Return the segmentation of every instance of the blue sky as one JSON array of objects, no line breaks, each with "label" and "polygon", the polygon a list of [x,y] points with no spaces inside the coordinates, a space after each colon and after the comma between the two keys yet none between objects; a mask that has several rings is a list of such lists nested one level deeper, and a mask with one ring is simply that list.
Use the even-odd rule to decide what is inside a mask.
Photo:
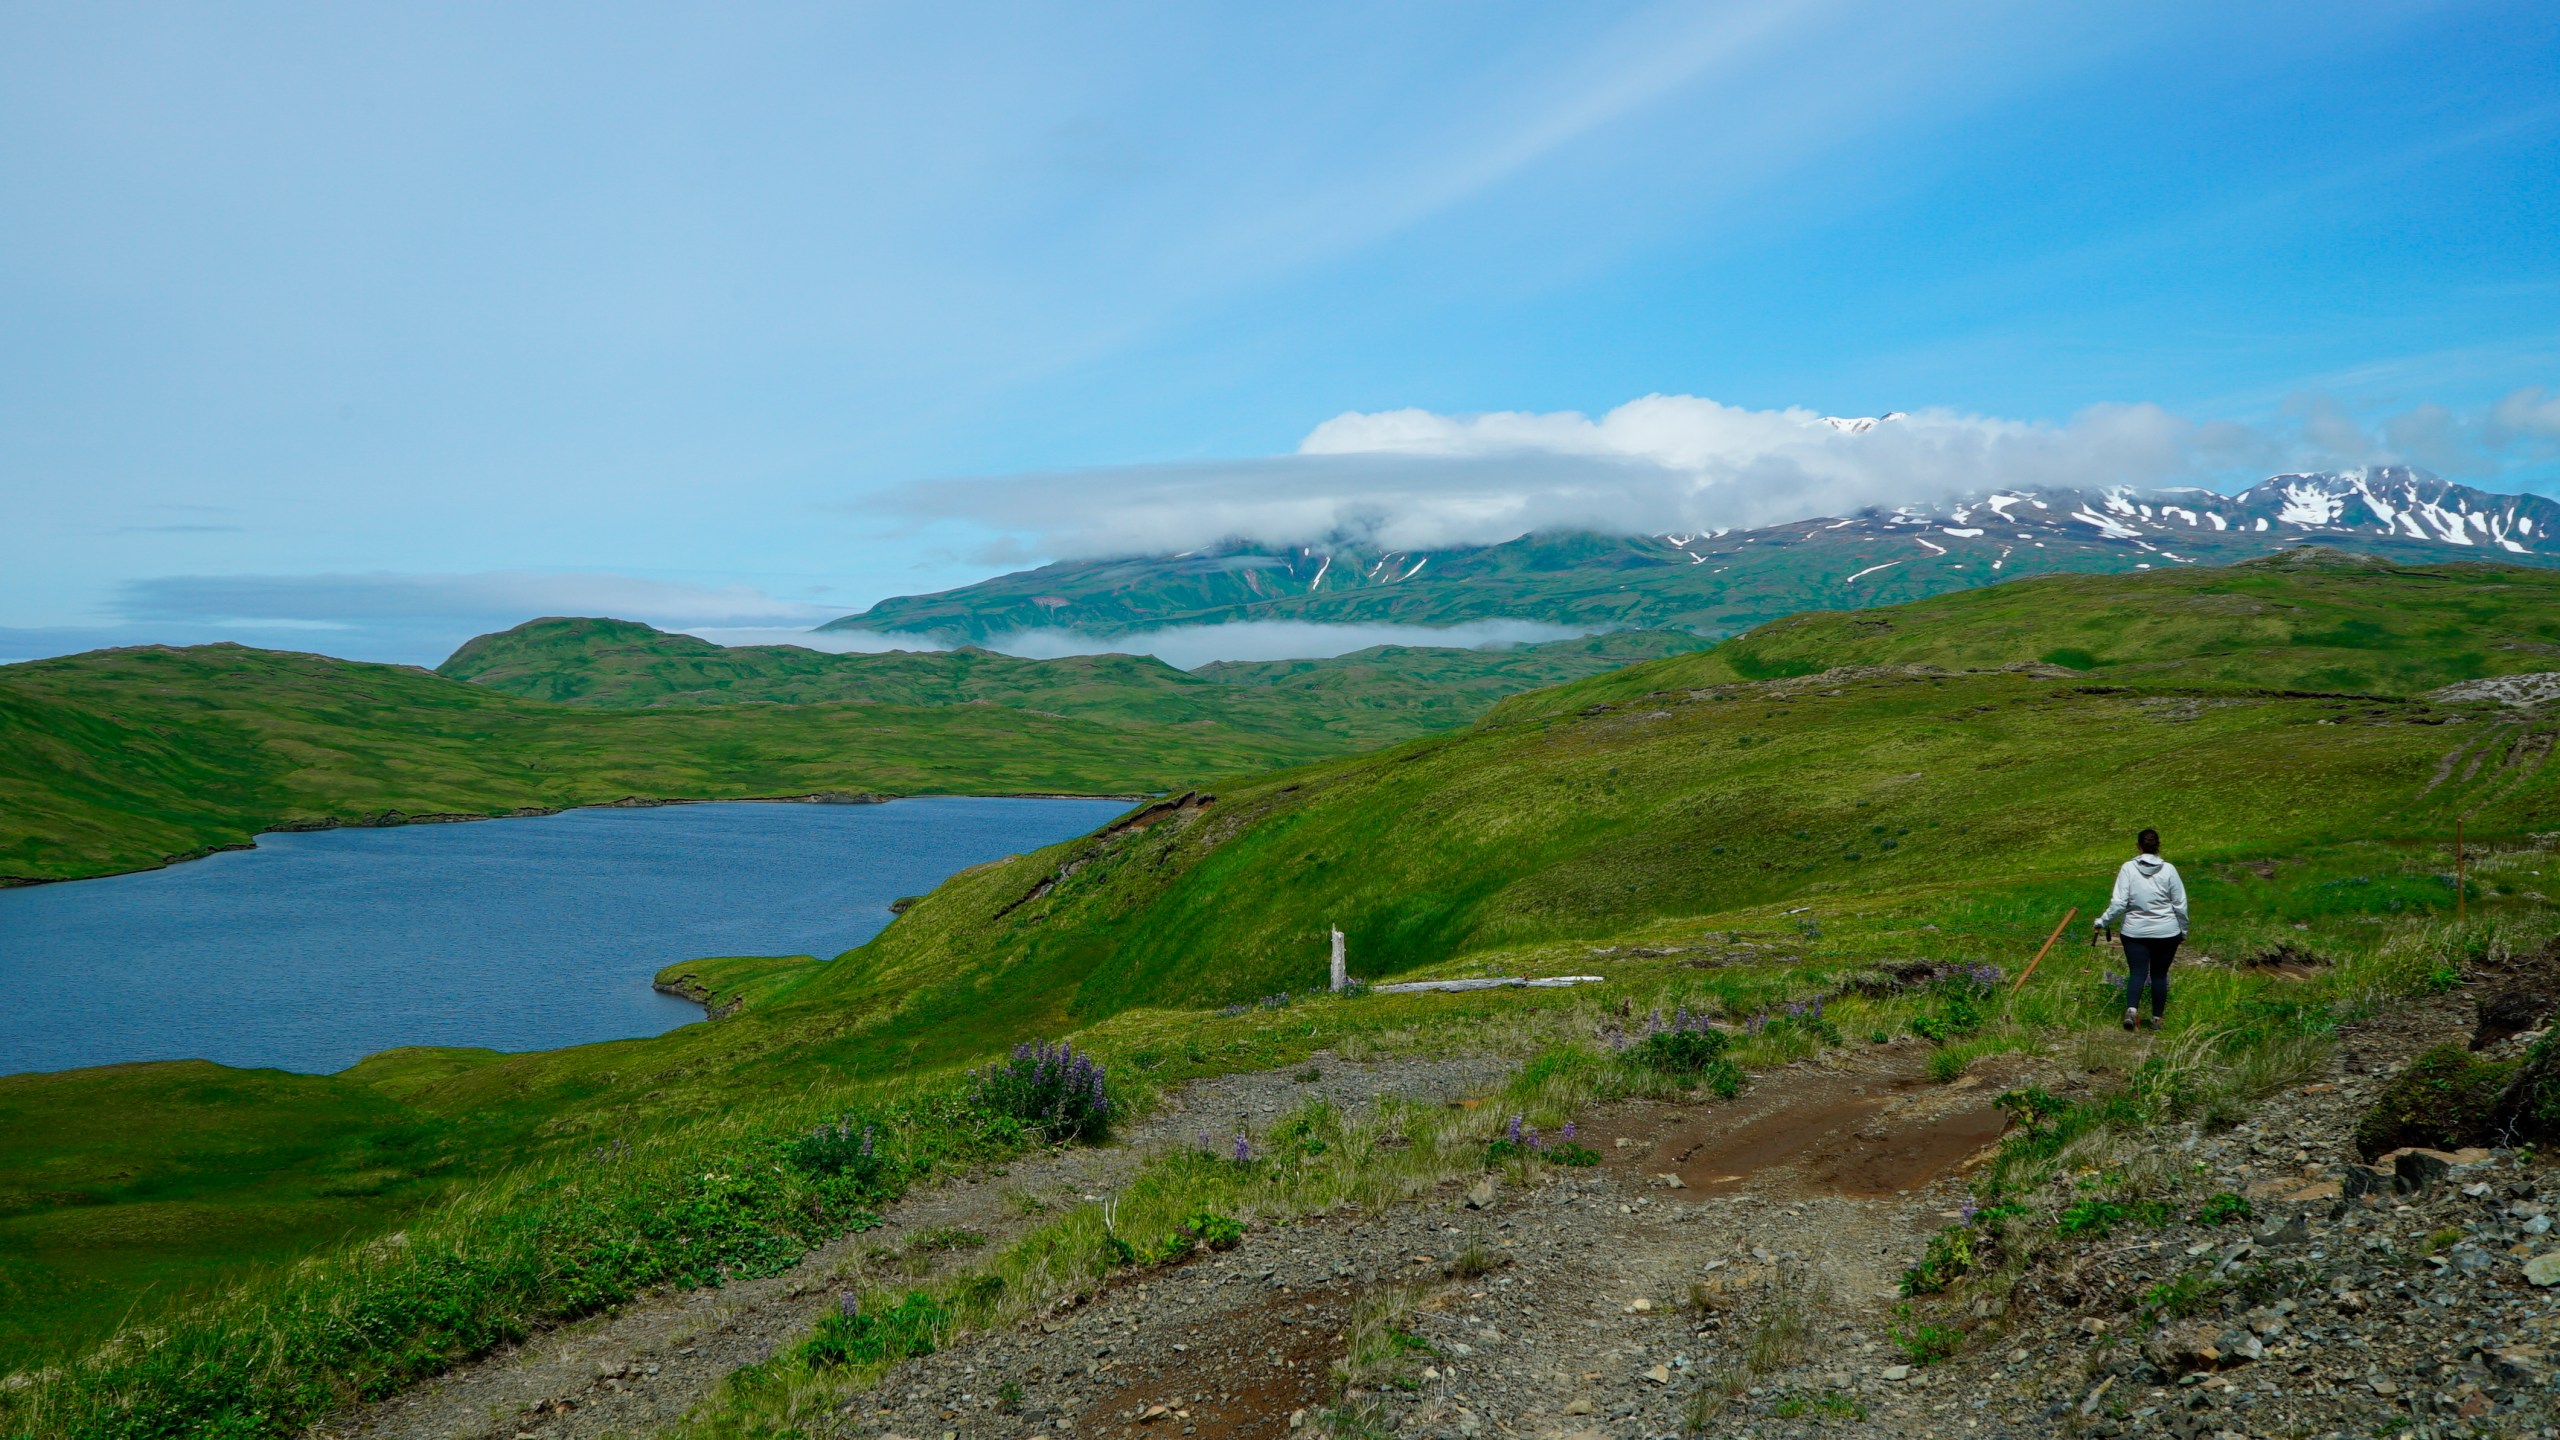
[{"label": "blue sky", "polygon": [[[426,662],[467,634],[544,612],[608,612],[670,625],[782,626],[1114,540],[1057,517],[1179,465],[1251,494],[1296,484],[1284,462],[1338,415],[1607,412],[1650,395],[1701,397],[1737,413],[1918,411],[2072,438],[2101,416],[2145,415],[2175,460],[2146,466],[2107,444],[2075,448],[2087,480],[2246,479],[2255,468],[2410,458],[2489,487],[2560,489],[2560,11],[2548,5],[2150,3],[1245,6],[0,6],[0,658],[140,639],[234,638]],[[1214,506],[1165,518],[1165,535],[1216,525]]]}]

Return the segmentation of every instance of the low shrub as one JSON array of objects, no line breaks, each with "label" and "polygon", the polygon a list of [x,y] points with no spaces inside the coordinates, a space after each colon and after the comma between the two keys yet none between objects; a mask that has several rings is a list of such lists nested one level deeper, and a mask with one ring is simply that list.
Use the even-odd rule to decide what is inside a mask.
[{"label": "low shrub", "polygon": [[1094,1141],[1106,1136],[1113,1114],[1105,1068],[1066,1043],[1019,1045],[1008,1060],[971,1073],[971,1101],[981,1109],[1019,1124],[1045,1142]]},{"label": "low shrub", "polygon": [[1925,1366],[1936,1364],[1953,1357],[1961,1346],[1964,1337],[1961,1330],[1924,1321],[1915,1317],[1910,1304],[1907,1300],[1897,1310],[1897,1323],[1889,1328],[1889,1337],[1914,1365]]},{"label": "low shrub", "polygon": [[1975,1236],[1970,1226],[1958,1225],[1944,1228],[1931,1238],[1920,1262],[1904,1271],[1899,1291],[1905,1296],[1942,1293],[1976,1265]]},{"label": "low shrub", "polygon": [[1984,964],[1954,968],[1929,982],[1925,992],[1926,1008],[1909,1022],[1911,1032],[1940,1045],[1973,1032],[1997,1014],[1998,986],[2007,977],[1999,966]]},{"label": "low shrub", "polygon": [[1245,1229],[1239,1220],[1201,1208],[1192,1212],[1159,1242],[1142,1253],[1132,1251],[1126,1258],[1154,1265],[1176,1264],[1203,1248],[1220,1252],[1232,1249],[1241,1242]]},{"label": "low shrub", "polygon": [[2063,1236],[2103,1237],[2117,1225],[2129,1222],[2155,1226],[2164,1224],[2173,1218],[2173,1211],[2166,1202],[2157,1200],[2122,1201],[2089,1199],[2064,1207],[2057,1216],[2056,1229]]},{"label": "low shrub", "polygon": [[868,1124],[857,1126],[851,1119],[822,1125],[784,1147],[785,1162],[813,1177],[841,1180],[860,1194],[882,1193],[889,1188],[893,1169],[886,1158],[877,1153],[875,1128]]},{"label": "low shrub", "polygon": [[837,1310],[825,1316],[798,1351],[810,1366],[820,1369],[898,1361],[932,1353],[952,1316],[923,1291],[911,1291],[893,1305],[878,1309],[863,1310],[854,1294],[845,1294]]},{"label": "low shrub", "polygon": [[1704,1015],[1692,1015],[1684,1006],[1667,1022],[1658,1009],[1648,1017],[1645,1032],[1630,1045],[1622,1038],[1618,1040],[1629,1062],[1666,1074],[1688,1077],[1704,1074],[1727,1050],[1731,1038],[1711,1025]]},{"label": "low shrub", "polygon": [[2194,1223],[2210,1226],[2249,1222],[2255,1218],[2254,1208],[2246,1197],[2231,1192],[2222,1192],[2209,1197],[2199,1208],[2194,1217]]},{"label": "low shrub", "polygon": [[1509,1121],[1504,1134],[1487,1145],[1487,1165],[1492,1166],[1514,1158],[1532,1158],[1549,1163],[1578,1167],[1597,1166],[1600,1158],[1596,1152],[1578,1142],[1574,1123],[1568,1120],[1552,1142],[1534,1127],[1525,1125],[1523,1116],[1515,1113]]},{"label": "low shrub", "polygon": [[2021,1129],[2033,1133],[2071,1110],[2071,1102],[2051,1094],[2038,1085],[2004,1092],[1994,1102]]},{"label": "low shrub", "polygon": [[2499,1097],[2519,1067],[2516,1061],[2482,1061],[2459,1046],[2447,1044],[2420,1054],[2395,1075],[2358,1121],[2353,1136],[2358,1153],[2368,1160],[2403,1146],[2454,1148],[2491,1141],[2499,1128]]}]

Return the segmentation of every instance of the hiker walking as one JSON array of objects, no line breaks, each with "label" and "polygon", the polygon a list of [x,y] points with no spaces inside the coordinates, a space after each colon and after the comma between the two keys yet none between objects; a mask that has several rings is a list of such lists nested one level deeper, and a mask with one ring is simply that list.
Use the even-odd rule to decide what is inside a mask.
[{"label": "hiker walking", "polygon": [[2127,971],[2123,1028],[2131,1030],[2141,1023],[2140,1000],[2147,979],[2151,1000],[2150,1028],[2158,1030],[2168,997],[2168,972],[2175,953],[2188,932],[2188,897],[2176,868],[2160,857],[2160,839],[2157,830],[2145,827],[2137,836],[2137,855],[2119,868],[2110,905],[2093,923],[2100,932],[2122,916],[2120,935]]}]

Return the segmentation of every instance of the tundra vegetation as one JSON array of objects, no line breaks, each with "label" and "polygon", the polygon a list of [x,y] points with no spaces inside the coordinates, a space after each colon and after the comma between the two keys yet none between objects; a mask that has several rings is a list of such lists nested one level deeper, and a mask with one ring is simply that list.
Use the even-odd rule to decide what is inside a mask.
[{"label": "tundra vegetation", "polygon": [[[1067,1209],[933,1284],[854,1296],[802,1344],[739,1376],[690,1425],[699,1436],[779,1434],[909,1355],[1267,1221],[1345,1201],[1378,1204],[1498,1167],[1534,1174],[1577,1113],[1618,1096],[1714,1094],[1815,1051],[1918,1035],[1942,1080],[1989,1054],[2080,1046],[2118,1013],[2077,933],[2017,989],[2022,966],[2067,907],[2098,900],[2135,827],[2160,827],[2209,926],[2152,1056],[2101,1096],[2014,1098],[2011,1139],[1977,1178],[1985,1213],[1914,1266],[1913,1355],[1963,1344],[1963,1318],[1929,1309],[1937,1287],[2003,1251],[1970,1235],[2136,1223],[2150,1205],[2209,1206],[2130,1176],[2054,1194],[2122,1131],[2174,1114],[2225,1123],[2320,1059],[2335,1025],[2546,937],[2553,720],[2539,709],[2423,695],[2444,682],[2530,669],[2551,623],[2549,576],[2488,566],[2401,570],[2296,559],[2228,570],[2022,583],[2006,644],[1914,654],[1890,649],[1998,589],[1871,614],[1890,627],[1779,652],[1764,635],[1519,697],[1464,730],[1169,795],[1082,839],[956,875],[864,947],[828,961],[712,960],[679,968],[738,1009],[660,1037],[552,1052],[394,1051],[327,1078],[146,1065],[1,1080],[0,1304],[0,1429],[38,1435],[274,1434],[642,1289],[773,1271],[928,1177],[1073,1138],[1090,1114],[1131,1117],[1186,1078],[1298,1064],[1319,1048],[1354,1057],[1474,1049],[1523,1061],[1502,1092],[1474,1110],[1301,1111],[1232,1150],[1167,1152],[1111,1202]],[[2398,636],[2471,615],[2468,663],[2410,656],[2359,693],[2305,683],[2346,649],[2318,639],[2361,614]],[[2224,649],[2190,636],[2099,676],[2049,659],[2091,610],[2139,633],[2143,600],[2225,618]],[[1567,990],[1323,996],[1328,925],[1340,924],[1364,979],[1601,972],[1605,983]],[[1045,1039],[1093,1066],[1069,1124],[1065,1064],[1007,1052]],[[1736,651],[1825,661],[1811,674],[1734,675]],[[2460,818],[2473,843],[2459,923],[2450,832]],[[2268,612],[2303,617],[2306,656],[2264,628]]]}]

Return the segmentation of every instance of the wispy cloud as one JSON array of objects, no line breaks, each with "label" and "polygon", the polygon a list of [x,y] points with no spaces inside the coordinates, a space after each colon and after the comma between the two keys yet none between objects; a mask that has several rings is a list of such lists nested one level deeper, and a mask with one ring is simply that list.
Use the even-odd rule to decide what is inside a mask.
[{"label": "wispy cloud", "polygon": [[605,615],[676,627],[822,621],[834,612],[824,607],[782,600],[751,586],[711,587],[617,574],[518,572],[464,574],[345,574],[158,577],[127,582],[112,601],[114,612],[131,621],[169,620],[254,625],[297,623],[353,629],[372,623],[510,625],[543,615]]},{"label": "wispy cloud", "polygon": [[637,620],[671,630],[704,627],[768,627],[787,634],[834,617],[841,609],[781,599],[753,586],[707,586],[609,573],[488,572],[475,574],[366,574],[171,576],[129,581],[114,592],[106,625],[0,628],[0,660],[28,659],[120,645],[234,642],[270,648],[312,650],[344,658],[433,665],[471,637],[549,615],[605,616]]}]

